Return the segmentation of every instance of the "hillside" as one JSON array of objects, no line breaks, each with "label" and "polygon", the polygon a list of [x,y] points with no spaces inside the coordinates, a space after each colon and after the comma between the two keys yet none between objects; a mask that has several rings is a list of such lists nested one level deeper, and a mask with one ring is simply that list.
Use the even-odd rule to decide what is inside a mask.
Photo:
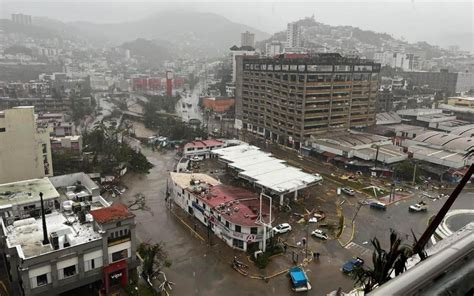
[{"label": "hillside", "polygon": [[172,59],[174,56],[171,52],[171,50],[162,45],[165,43],[161,42],[153,41],[141,38],[135,39],[137,40],[127,42],[121,45],[122,48],[127,49],[134,55],[143,57],[147,61],[153,66],[161,65],[164,61]]},{"label": "hillside", "polygon": [[[390,35],[385,33],[381,33],[365,30],[350,26],[331,26],[316,21],[312,18],[308,17],[298,21],[302,31],[303,46],[317,50],[325,49],[329,51],[335,51],[347,54],[356,54],[372,58],[374,52],[381,50],[397,50],[404,48],[409,52],[421,55],[427,58],[439,57],[448,54],[447,51],[424,42],[420,42],[413,44],[409,44],[408,42],[394,38]],[[265,43],[273,40],[286,41],[286,35],[284,30],[276,33],[268,39],[257,42],[257,47],[264,51]]]},{"label": "hillside", "polygon": [[257,40],[268,38],[269,34],[263,32],[242,24],[235,23],[221,16],[210,13],[203,13],[184,11],[167,11],[158,13],[150,17],[137,21],[125,23],[113,24],[96,24],[81,22],[70,23],[79,33],[90,38],[97,39],[102,39],[114,44],[118,44],[139,38],[165,40],[175,46],[178,52],[195,56],[208,56],[210,57],[225,54],[232,45],[240,43],[240,33],[248,30],[255,33]]}]

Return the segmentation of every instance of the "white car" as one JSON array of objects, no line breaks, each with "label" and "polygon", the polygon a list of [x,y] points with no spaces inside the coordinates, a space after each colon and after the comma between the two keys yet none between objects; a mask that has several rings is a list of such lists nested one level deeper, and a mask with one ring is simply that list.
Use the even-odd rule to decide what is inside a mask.
[{"label": "white car", "polygon": [[427,211],[427,206],[423,203],[416,203],[418,204],[410,205],[409,207],[409,211],[412,212],[420,212]]},{"label": "white car", "polygon": [[328,239],[328,237],[326,233],[319,229],[317,229],[311,232],[312,237],[313,236],[321,239],[326,240]]},{"label": "white car", "polygon": [[283,223],[276,226],[272,229],[273,233],[278,234],[282,234],[288,232],[292,230],[291,225],[287,223]]},{"label": "white car", "polygon": [[194,156],[190,159],[193,161],[201,161],[205,158],[202,156]]},{"label": "white car", "polygon": [[355,191],[352,189],[347,187],[343,187],[342,189],[341,187],[341,191],[346,194],[350,196],[354,196],[355,195]]}]

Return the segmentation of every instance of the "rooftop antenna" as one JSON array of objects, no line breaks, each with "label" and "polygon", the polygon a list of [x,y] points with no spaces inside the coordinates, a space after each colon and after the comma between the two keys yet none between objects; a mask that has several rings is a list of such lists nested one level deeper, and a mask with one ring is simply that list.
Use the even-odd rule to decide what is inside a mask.
[{"label": "rooftop antenna", "polygon": [[46,221],[44,207],[43,197],[43,193],[41,192],[38,194],[40,195],[41,207],[42,220],[43,232],[43,245],[49,244],[50,243],[48,238]]}]

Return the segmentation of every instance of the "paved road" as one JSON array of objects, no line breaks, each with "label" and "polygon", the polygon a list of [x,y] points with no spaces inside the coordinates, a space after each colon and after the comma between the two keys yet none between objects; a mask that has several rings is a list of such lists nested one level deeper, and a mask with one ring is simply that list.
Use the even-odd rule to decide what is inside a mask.
[{"label": "paved road", "polygon": [[[221,261],[219,254],[205,244],[191,235],[190,231],[168,212],[164,198],[168,171],[173,169],[174,155],[171,151],[161,155],[143,147],[142,151],[155,166],[148,175],[140,177],[130,175],[125,177],[124,182],[129,186],[129,190],[120,198],[125,202],[132,200],[135,193],[143,193],[146,197],[148,207],[150,207],[150,211],[136,211],[137,233],[140,240],[154,242],[164,242],[173,266],[165,271],[170,280],[177,283],[172,295],[207,295],[212,296],[231,295],[291,295],[288,279],[284,274],[268,282],[243,277],[230,268],[229,263]],[[318,248],[322,255],[319,263],[313,263],[309,267],[308,275],[315,288],[310,295],[323,295],[340,287],[347,291],[351,290],[352,284],[351,279],[341,274],[339,268],[347,258],[351,257],[351,253],[340,247],[337,241],[321,242],[316,241],[312,244]],[[229,248],[225,252],[235,252]]]},{"label": "paved road", "polygon": [[[434,201],[427,198],[423,199],[428,205],[428,213],[408,213],[408,206],[422,200],[415,197],[410,199],[401,201],[388,206],[386,211],[380,211],[372,209],[367,206],[362,207],[356,219],[356,232],[354,238],[354,243],[361,244],[368,241],[373,237],[377,236],[384,246],[388,239],[388,231],[392,228],[402,235],[405,240],[408,234],[409,241],[412,242],[412,237],[411,230],[419,238],[428,225],[429,218],[437,213],[447,199],[443,199]],[[452,209],[474,209],[474,191],[470,190],[465,190],[460,195],[452,207]],[[354,207],[345,206],[346,216],[352,219],[354,211]]]}]

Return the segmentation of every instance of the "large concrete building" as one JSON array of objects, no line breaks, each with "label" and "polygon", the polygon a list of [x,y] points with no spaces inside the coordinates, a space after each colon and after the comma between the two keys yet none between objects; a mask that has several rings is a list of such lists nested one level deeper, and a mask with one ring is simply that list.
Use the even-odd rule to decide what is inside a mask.
[{"label": "large concrete building", "polygon": [[369,60],[342,57],[338,54],[317,54],[315,55],[297,55],[297,58],[292,58],[287,55],[282,55],[277,58],[266,58],[244,57],[239,60],[238,73],[236,84],[236,127],[241,124],[243,130],[280,143],[297,148],[313,135],[329,132],[369,126],[375,124],[375,106],[379,83],[378,78],[380,70],[380,65]]},{"label": "large concrete building", "polygon": [[474,89],[474,73],[464,73],[450,72],[446,69],[443,69],[438,72],[415,71],[411,72],[400,72],[399,75],[406,79],[411,85],[416,86],[427,86],[431,88],[440,90],[444,91],[448,95],[454,95],[455,93],[466,92]]},{"label": "large concrete building", "polygon": [[[0,192],[12,192],[9,197],[0,199],[0,211],[1,255],[8,258],[7,268],[11,280],[13,295],[39,295],[44,296],[57,295],[85,285],[92,285],[102,289],[108,296],[127,285],[130,271],[137,267],[134,216],[125,205],[119,204],[110,205],[100,195],[99,188],[84,172],[75,174],[15,182],[0,185]],[[40,203],[40,193],[43,193],[44,207],[44,216],[43,216]]]},{"label": "large concrete building", "polygon": [[249,31],[245,31],[247,32],[241,33],[241,46],[243,47],[247,46],[250,47],[254,47],[255,45],[254,41],[255,39],[255,34],[249,32]]},{"label": "large concrete building", "polygon": [[237,63],[238,57],[244,56],[248,56],[248,55],[252,56],[257,54],[254,48],[249,46],[246,46],[238,47],[234,45],[234,46],[230,48],[231,54],[230,53],[231,58],[232,68],[232,83],[236,82],[238,64]]},{"label": "large concrete building", "polygon": [[295,23],[288,23],[287,28],[287,47],[290,48],[296,48],[301,47],[301,29],[297,22],[293,22]]},{"label": "large concrete building", "polygon": [[45,128],[37,127],[34,112],[34,107],[18,107],[0,112],[0,183],[12,182],[22,180],[38,178],[53,175],[50,136],[51,129]]}]

